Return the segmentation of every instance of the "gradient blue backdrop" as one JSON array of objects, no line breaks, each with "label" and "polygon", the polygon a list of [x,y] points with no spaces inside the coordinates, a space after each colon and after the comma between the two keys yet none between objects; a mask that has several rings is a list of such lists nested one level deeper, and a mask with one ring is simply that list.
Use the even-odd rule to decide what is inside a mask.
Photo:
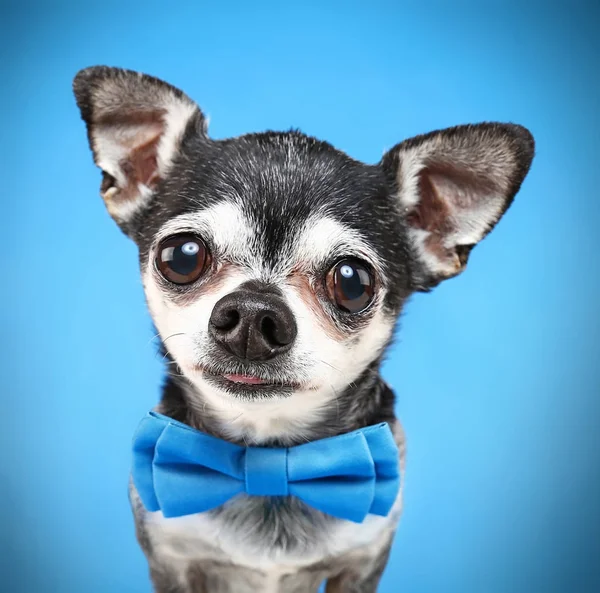
[{"label": "gradient blue backdrop", "polygon": [[330,141],[357,158],[375,163],[386,148],[406,137],[440,127],[484,120],[516,121],[529,127],[537,139],[537,157],[514,205],[492,235],[474,251],[468,272],[427,295],[417,295],[408,307],[399,341],[383,371],[398,393],[398,412],[409,436],[405,512],[380,591],[391,593],[589,593],[600,591],[600,388],[598,363],[600,267],[598,172],[600,127],[598,12],[593,3],[446,3],[313,3],[197,2],[170,8],[149,2],[0,3],[0,149],[3,262],[0,307],[2,330],[0,445],[0,590],[13,593],[149,593],[146,564],[136,544],[126,494],[131,434],[141,415],[158,400],[161,373],[138,274],[135,248],[110,220],[98,195],[100,174],[94,167],[69,86],[77,69],[100,62],[146,71],[184,88],[210,115],[214,137],[295,126]]}]

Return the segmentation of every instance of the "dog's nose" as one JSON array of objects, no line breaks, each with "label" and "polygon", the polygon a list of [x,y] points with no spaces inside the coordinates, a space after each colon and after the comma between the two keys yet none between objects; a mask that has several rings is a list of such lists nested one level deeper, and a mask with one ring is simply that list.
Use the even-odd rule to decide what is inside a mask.
[{"label": "dog's nose", "polygon": [[262,361],[270,359],[289,350],[293,344],[297,334],[297,328],[293,314],[284,301],[279,295],[271,292],[258,292],[246,290],[239,290],[224,297],[215,304],[209,322],[209,332],[215,341],[226,350],[240,358],[253,361]]}]

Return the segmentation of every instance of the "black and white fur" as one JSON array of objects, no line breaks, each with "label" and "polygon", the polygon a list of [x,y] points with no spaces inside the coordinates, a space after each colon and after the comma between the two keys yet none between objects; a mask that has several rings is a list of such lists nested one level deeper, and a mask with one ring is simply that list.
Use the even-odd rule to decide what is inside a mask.
[{"label": "black and white fur", "polygon": [[[492,123],[460,126],[419,136],[394,146],[377,165],[362,164],[324,142],[295,131],[252,134],[222,141],[208,138],[206,118],[195,103],[180,91],[153,77],[116,68],[92,67],[77,73],[73,87],[97,165],[103,170],[102,196],[115,222],[139,246],[139,260],[148,305],[162,343],[169,370],[159,411],[206,432],[240,444],[289,446],[389,421],[400,449],[399,465],[404,470],[404,436],[394,413],[394,394],[379,376],[379,366],[405,301],[415,291],[426,291],[464,270],[470,250],[491,230],[510,205],[530,167],[535,145],[529,131],[517,125]],[[130,491],[139,541],[147,557],[157,593],[315,592],[325,579],[328,593],[376,592],[401,512],[401,493],[389,517],[369,516],[361,525],[326,516],[293,499],[236,498],[213,512],[171,519],[145,511],[132,485]],[[241,287],[250,291],[275,290],[293,313],[298,336],[289,352],[264,362],[235,359],[218,347],[207,330],[215,303]],[[172,286],[161,277],[154,264],[158,242],[185,230],[201,237],[211,249],[211,271],[192,286]],[[341,257],[355,257],[368,263],[377,279],[375,298],[365,311],[352,315],[335,308],[323,287],[328,271]],[[216,385],[205,373],[256,375],[281,386],[249,394]]]}]

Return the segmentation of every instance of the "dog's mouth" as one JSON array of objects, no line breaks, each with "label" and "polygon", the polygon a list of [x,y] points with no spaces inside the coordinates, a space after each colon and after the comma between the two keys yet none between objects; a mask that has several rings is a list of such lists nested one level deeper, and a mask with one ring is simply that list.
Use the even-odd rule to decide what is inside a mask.
[{"label": "dog's mouth", "polygon": [[240,384],[251,385],[267,385],[272,384],[269,380],[259,377],[250,375],[232,374],[224,374],[223,378],[231,382]]},{"label": "dog's mouth", "polygon": [[207,382],[220,389],[235,395],[289,395],[298,390],[302,389],[302,384],[296,381],[271,377],[264,374],[259,375],[255,374],[239,372],[228,372],[228,370],[216,369],[211,369],[206,367],[196,366],[196,370],[201,372],[203,377]]}]

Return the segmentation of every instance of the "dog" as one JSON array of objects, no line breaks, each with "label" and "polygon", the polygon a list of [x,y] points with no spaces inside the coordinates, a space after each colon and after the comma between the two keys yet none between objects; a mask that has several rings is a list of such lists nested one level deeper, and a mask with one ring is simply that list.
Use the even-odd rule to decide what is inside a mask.
[{"label": "dog", "polygon": [[[404,478],[405,436],[394,412],[394,393],[379,375],[381,361],[392,340],[402,308],[412,294],[427,291],[464,271],[471,249],[489,233],[510,206],[531,166],[535,144],[530,131],[516,124],[490,123],[462,125],[417,136],[393,146],[376,165],[360,163],[327,143],[297,131],[256,133],[219,141],[208,137],[207,119],[196,103],[180,90],[150,75],[98,65],[78,72],[72,85],[96,165],[102,171],[101,194],[112,219],[137,245],[145,295],[167,365],[166,379],[157,413],[202,433],[245,448],[291,448],[384,423],[393,434],[398,475]],[[133,480],[128,488],[139,543],[146,557],[156,593],[316,592],[324,582],[328,593],[375,592],[385,568],[402,509],[402,484],[386,515],[370,514],[361,522],[337,518],[294,496],[254,496],[242,493],[211,510],[171,517],[145,506]]]}]

